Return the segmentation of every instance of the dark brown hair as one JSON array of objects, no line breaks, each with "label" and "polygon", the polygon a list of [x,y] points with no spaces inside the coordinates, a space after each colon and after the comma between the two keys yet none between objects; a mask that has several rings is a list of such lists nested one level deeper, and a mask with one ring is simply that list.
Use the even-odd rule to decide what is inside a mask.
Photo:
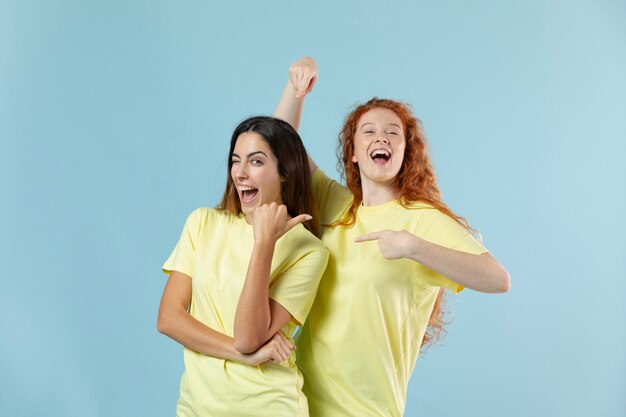
[{"label": "dark brown hair", "polygon": [[257,133],[267,144],[278,161],[278,173],[284,180],[281,184],[281,198],[289,214],[294,217],[300,214],[310,214],[313,219],[302,223],[310,232],[319,237],[320,231],[318,209],[313,195],[311,178],[306,151],[299,135],[288,123],[276,118],[264,116],[257,116],[246,119],[237,126],[232,135],[228,157],[228,168],[226,186],[222,200],[218,208],[237,215],[241,213],[241,205],[236,187],[231,177],[232,157],[237,140],[242,133],[249,132]]}]

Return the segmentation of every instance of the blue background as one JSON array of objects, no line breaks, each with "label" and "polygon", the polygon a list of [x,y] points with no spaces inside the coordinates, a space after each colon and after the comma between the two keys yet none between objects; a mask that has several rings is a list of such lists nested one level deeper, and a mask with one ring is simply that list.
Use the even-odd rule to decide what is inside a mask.
[{"label": "blue background", "polygon": [[375,95],[408,101],[424,123],[445,201],[483,234],[485,243],[512,273],[512,292],[495,296],[466,291],[448,301],[455,318],[444,341],[419,358],[408,392],[407,416],[626,416],[626,259],[624,246],[626,202],[626,4],[622,1],[331,1],[297,2],[35,1],[0,0],[0,249],[3,271],[0,281],[0,416],[173,416],[182,366],[182,347],[155,331],[156,313],[166,278],[159,269],[175,243],[187,214],[197,207],[217,204],[225,182],[228,139],[235,125],[248,115],[271,114],[286,80],[289,63],[304,54],[316,57],[320,70],[319,82],[307,101],[301,132],[311,154],[321,167],[336,177],[334,149],[342,119],[354,103]]}]

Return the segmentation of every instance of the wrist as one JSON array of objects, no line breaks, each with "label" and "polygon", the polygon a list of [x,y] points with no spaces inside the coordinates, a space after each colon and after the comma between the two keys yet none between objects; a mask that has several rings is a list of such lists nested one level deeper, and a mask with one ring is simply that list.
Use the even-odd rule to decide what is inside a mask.
[{"label": "wrist", "polygon": [[252,361],[251,360],[252,354],[246,354],[238,352],[237,351],[238,355],[236,361],[243,364],[248,365],[252,365]]},{"label": "wrist", "polygon": [[254,243],[253,250],[259,251],[260,250],[266,250],[271,248],[272,251],[278,239],[271,235],[264,235],[261,234],[254,236]]},{"label": "wrist", "polygon": [[228,346],[227,352],[224,357],[224,359],[236,362],[247,364],[249,360],[246,354],[238,351],[235,347],[234,338],[230,338],[230,342]]},{"label": "wrist", "polygon": [[408,236],[408,245],[407,245],[410,249],[407,257],[412,260],[422,263],[422,255],[423,251],[422,245],[423,247],[424,240],[415,235],[410,233],[411,232],[406,232]]}]

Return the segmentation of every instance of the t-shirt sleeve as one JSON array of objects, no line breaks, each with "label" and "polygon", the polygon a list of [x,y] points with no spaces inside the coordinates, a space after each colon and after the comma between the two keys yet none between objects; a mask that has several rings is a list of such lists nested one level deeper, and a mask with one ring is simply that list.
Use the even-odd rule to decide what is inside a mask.
[{"label": "t-shirt sleeve", "polygon": [[196,245],[198,238],[200,223],[200,209],[193,212],[188,216],[178,242],[170,255],[162,267],[163,272],[169,274],[173,271],[179,271],[191,277],[194,275]]},{"label": "t-shirt sleeve", "polygon": [[326,249],[321,249],[312,250],[307,252],[293,263],[272,282],[269,293],[269,297],[283,306],[292,316],[298,325],[302,325],[305,321],[314,301],[320,281],[327,264],[329,255]]},{"label": "t-shirt sleeve", "polygon": [[[425,240],[432,243],[452,249],[472,254],[478,255],[489,252],[481,243],[477,241],[467,229],[447,215],[434,208],[424,209],[423,214],[418,223],[416,229],[415,234]],[[457,293],[464,289],[463,286],[455,282],[440,274],[434,273],[432,276],[435,284],[449,289]]]},{"label": "t-shirt sleeve", "polygon": [[321,224],[326,225],[330,224],[340,219],[344,214],[350,205],[353,198],[352,194],[348,189],[326,175],[322,170],[318,168],[313,175],[312,180],[313,188],[313,192],[318,205],[321,218]]}]

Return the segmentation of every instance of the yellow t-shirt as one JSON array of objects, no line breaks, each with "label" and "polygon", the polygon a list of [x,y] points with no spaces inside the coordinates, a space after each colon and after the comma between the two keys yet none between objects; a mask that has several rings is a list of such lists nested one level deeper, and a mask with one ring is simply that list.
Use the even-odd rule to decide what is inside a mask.
[{"label": "yellow t-shirt", "polygon": [[[444,287],[456,292],[463,290],[460,285],[412,260],[385,260],[379,250],[377,241],[356,243],[352,240],[360,235],[385,229],[406,230],[428,241],[450,248],[475,254],[488,252],[464,228],[451,218],[426,203],[414,203],[410,209],[404,208],[396,200],[377,206],[359,206],[356,223],[351,227],[323,227],[322,240],[330,252],[330,258],[309,317],[298,339],[298,365],[305,378],[304,390],[309,402],[310,416],[315,417],[342,417],[401,416],[405,406],[407,385],[419,353],[421,343],[439,288]],[[354,198],[349,191],[317,169],[313,177],[314,192],[319,204],[323,224],[329,224],[343,216]]]},{"label": "yellow t-shirt", "polygon": [[[192,299],[189,314],[212,329],[232,337],[236,309],[245,278],[254,240],[252,226],[248,225],[243,216],[235,216],[217,209],[200,208],[190,214],[177,245],[163,267],[164,272],[178,271],[192,277]],[[185,371],[181,380],[177,416],[217,416],[234,417],[264,416],[279,417],[308,416],[307,402],[301,391],[303,380],[295,364],[295,352],[282,364],[265,364],[254,367],[201,354],[184,348]],[[271,267],[270,284],[270,297],[287,309],[294,319],[281,330],[291,338],[297,325],[304,322],[313,302],[320,279],[328,259],[328,252],[320,241],[301,225],[297,225],[280,238],[276,245]]]}]

